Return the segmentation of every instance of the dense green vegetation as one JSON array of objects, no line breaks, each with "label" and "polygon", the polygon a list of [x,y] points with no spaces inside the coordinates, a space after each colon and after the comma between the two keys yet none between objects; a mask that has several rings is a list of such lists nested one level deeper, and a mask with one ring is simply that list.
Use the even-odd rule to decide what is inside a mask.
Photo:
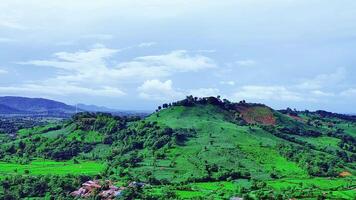
[{"label": "dense green vegetation", "polygon": [[[204,98],[194,98],[190,96],[181,101],[160,106],[155,113],[143,119],[135,117],[115,117],[108,114],[79,113],[66,122],[20,130],[16,137],[0,144],[0,167],[1,183],[0,196],[17,198],[50,196],[64,198],[73,198],[68,194],[86,180],[91,179],[111,180],[118,186],[127,185],[132,181],[145,182],[146,186],[139,189],[126,189],[120,198],[127,199],[139,198],[147,199],[228,199],[234,196],[246,199],[286,199],[290,198],[305,199],[354,199],[356,195],[356,181],[355,177],[356,167],[356,140],[355,136],[356,124],[354,119],[343,115],[320,112],[299,112],[289,109],[282,111],[276,111],[262,104],[249,104],[243,101],[234,103],[214,97]],[[62,182],[55,183],[60,177],[64,177]],[[30,182],[38,184],[42,187],[34,187]],[[32,192],[20,192],[30,190]]]},{"label": "dense green vegetation", "polygon": [[50,122],[57,121],[60,119],[53,118],[33,117],[0,117],[0,135],[2,134],[6,134],[11,136],[17,133],[18,130],[29,128],[36,126],[42,126]]}]

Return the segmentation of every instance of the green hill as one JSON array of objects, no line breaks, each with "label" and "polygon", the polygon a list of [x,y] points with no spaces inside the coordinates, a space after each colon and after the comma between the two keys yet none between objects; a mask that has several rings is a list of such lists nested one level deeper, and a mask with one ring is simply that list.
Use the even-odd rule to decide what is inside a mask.
[{"label": "green hill", "polygon": [[[5,170],[0,170],[2,180],[0,194],[21,197],[42,197],[49,194],[54,194],[63,198],[70,198],[69,192],[78,187],[85,178],[109,179],[119,185],[125,185],[132,181],[144,182],[148,185],[140,190],[126,190],[121,198],[162,199],[229,199],[234,196],[246,199],[286,199],[290,198],[305,199],[327,198],[332,199],[354,199],[356,195],[355,186],[356,154],[355,121],[341,115],[326,115],[319,112],[276,111],[262,104],[234,103],[214,97],[202,98],[188,97],[181,101],[159,107],[158,111],[143,119],[131,117],[115,117],[105,114],[80,113],[65,123],[21,130],[15,140],[0,145],[0,164]],[[72,176],[68,180],[70,187],[56,184],[47,184],[45,189],[36,193],[18,193],[20,185],[11,177],[15,174],[20,174],[17,178],[25,181],[31,177],[41,183],[41,177],[52,175],[52,180],[64,176]],[[52,164],[54,173],[47,173]],[[44,166],[38,168],[42,160]]]}]

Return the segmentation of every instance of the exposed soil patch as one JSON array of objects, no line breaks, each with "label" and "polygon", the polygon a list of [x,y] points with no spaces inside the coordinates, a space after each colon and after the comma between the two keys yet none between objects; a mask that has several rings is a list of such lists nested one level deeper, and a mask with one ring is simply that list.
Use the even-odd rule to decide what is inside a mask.
[{"label": "exposed soil patch", "polygon": [[251,124],[256,123],[266,125],[275,125],[276,123],[276,119],[271,109],[265,106],[251,106],[237,105],[235,109],[240,113],[242,117],[247,123]]},{"label": "exposed soil patch", "polygon": [[347,177],[353,175],[351,173],[347,171],[344,171],[340,173],[339,176],[342,177]]}]

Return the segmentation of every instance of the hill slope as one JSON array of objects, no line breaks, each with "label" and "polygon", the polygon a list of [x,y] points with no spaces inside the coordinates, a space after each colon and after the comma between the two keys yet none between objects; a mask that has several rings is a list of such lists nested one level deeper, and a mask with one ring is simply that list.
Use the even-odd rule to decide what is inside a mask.
[{"label": "hill slope", "polygon": [[5,105],[1,105],[0,103],[0,114],[5,114],[14,113],[12,114],[20,113],[20,111],[18,110]]}]

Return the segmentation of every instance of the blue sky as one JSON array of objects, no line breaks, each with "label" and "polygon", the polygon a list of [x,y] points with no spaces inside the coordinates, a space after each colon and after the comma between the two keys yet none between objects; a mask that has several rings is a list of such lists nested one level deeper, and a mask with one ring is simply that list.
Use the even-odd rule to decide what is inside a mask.
[{"label": "blue sky", "polygon": [[321,0],[227,0],[223,1],[213,0],[170,1],[156,0],[105,0],[101,1],[37,0],[20,1],[12,0],[2,0],[0,6],[0,95],[13,95],[50,98],[72,104],[79,103],[94,104],[123,109],[152,109],[161,103],[180,99],[189,94],[200,96],[220,95],[234,101],[243,100],[264,103],[274,108],[323,109],[337,112],[356,113],[355,99],[356,95],[356,14],[356,2],[352,0],[329,1]]}]

